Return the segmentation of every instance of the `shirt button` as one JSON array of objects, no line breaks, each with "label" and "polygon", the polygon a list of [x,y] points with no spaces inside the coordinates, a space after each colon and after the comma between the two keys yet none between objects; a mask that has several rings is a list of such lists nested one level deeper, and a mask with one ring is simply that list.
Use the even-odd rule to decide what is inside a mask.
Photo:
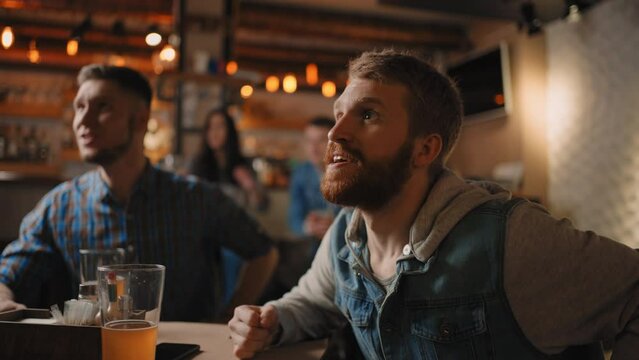
[{"label": "shirt button", "polygon": [[450,324],[446,323],[442,323],[440,327],[440,335],[441,337],[446,338],[450,337],[451,333],[451,329]]},{"label": "shirt button", "polygon": [[408,256],[411,252],[411,248],[409,244],[406,244],[403,248],[402,253],[404,254],[402,255]]}]

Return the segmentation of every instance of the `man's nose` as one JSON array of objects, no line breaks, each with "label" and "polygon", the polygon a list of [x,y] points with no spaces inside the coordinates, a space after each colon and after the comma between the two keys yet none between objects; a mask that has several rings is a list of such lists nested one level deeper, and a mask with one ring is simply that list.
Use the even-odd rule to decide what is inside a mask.
[{"label": "man's nose", "polygon": [[334,142],[338,143],[351,142],[355,129],[355,122],[349,114],[344,114],[340,119],[336,121],[334,126],[331,129],[328,134],[328,140]]},{"label": "man's nose", "polygon": [[75,111],[74,118],[74,127],[76,128],[80,126],[80,125],[84,125],[86,126],[92,123],[94,117],[95,117],[89,109],[80,109]]}]

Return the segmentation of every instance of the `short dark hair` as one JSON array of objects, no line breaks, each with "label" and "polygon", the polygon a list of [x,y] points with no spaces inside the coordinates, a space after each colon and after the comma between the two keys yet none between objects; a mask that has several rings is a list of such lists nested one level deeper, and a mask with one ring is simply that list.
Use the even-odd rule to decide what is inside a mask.
[{"label": "short dark hair", "polygon": [[106,65],[102,64],[91,64],[83,67],[78,74],[77,79],[78,86],[89,80],[109,80],[115,82],[124,89],[126,89],[139,96],[145,102],[147,106],[150,106],[152,98],[152,90],[149,82],[147,78],[139,72],[133,69],[127,67]]},{"label": "short dark hair", "polygon": [[374,80],[378,82],[400,84],[406,86],[409,95],[407,101],[409,120],[409,133],[412,138],[433,133],[441,134],[442,139],[442,151],[438,157],[431,166],[434,175],[438,174],[456,142],[460,132],[462,121],[462,102],[456,85],[446,76],[415,54],[409,51],[400,51],[393,49],[386,49],[365,52],[349,63],[349,79],[358,78]]},{"label": "short dark hair", "polygon": [[320,127],[331,129],[335,124],[335,120],[325,116],[318,116],[308,121],[307,126],[311,126]]}]

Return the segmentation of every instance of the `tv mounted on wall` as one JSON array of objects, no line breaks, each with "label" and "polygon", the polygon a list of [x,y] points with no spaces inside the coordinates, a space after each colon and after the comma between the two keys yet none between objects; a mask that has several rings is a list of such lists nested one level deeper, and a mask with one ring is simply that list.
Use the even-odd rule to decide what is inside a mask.
[{"label": "tv mounted on wall", "polygon": [[447,73],[458,85],[464,105],[464,121],[470,121],[494,119],[505,116],[510,113],[511,104],[510,83],[510,75],[508,49],[506,43],[502,43],[497,47],[472,55],[452,64],[447,67]]}]

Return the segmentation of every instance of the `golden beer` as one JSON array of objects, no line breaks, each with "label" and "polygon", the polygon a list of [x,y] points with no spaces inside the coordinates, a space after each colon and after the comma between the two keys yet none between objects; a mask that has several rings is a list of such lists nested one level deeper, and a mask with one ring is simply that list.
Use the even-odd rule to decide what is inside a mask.
[{"label": "golden beer", "polygon": [[157,325],[145,320],[117,320],[109,322],[102,327],[101,335],[102,339],[102,360],[154,360],[157,337]]}]

